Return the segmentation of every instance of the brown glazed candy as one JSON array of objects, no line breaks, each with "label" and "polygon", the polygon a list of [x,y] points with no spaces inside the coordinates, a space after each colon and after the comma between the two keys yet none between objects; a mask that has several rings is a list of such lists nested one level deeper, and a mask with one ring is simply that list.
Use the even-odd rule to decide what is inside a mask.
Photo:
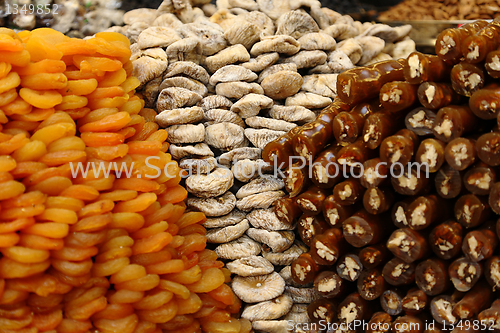
[{"label": "brown glazed candy", "polygon": [[496,180],[496,172],[494,168],[485,164],[481,162],[471,168],[465,173],[463,181],[466,189],[473,194],[478,195],[489,195],[491,188]]},{"label": "brown glazed candy", "polygon": [[316,186],[310,186],[307,190],[296,197],[296,203],[302,211],[304,213],[313,215],[320,214],[322,210],[323,203],[327,196],[328,195],[326,191]]},{"label": "brown glazed candy", "polygon": [[475,147],[476,148],[477,156],[485,163],[491,166],[496,166],[500,165],[500,132],[491,132],[482,135],[477,139]]},{"label": "brown glazed candy", "polygon": [[449,204],[440,197],[433,194],[426,196],[421,196],[415,199],[408,207],[407,213],[408,217],[408,227],[414,230],[421,230],[428,227],[435,222],[445,220],[449,214]]},{"label": "brown glazed candy", "polygon": [[492,22],[473,35],[471,35],[464,40],[461,45],[462,54],[465,60],[470,63],[480,63],[486,58],[488,53],[498,48],[500,36],[500,28],[496,22]]},{"label": "brown glazed candy", "polygon": [[417,150],[419,141],[417,137],[412,131],[405,129],[399,131],[395,134],[386,138],[382,143],[380,147],[380,159],[384,162],[389,166],[395,163],[399,163],[405,167],[411,160],[414,154]]},{"label": "brown glazed candy", "polygon": [[435,296],[440,294],[447,290],[451,285],[448,274],[448,263],[440,259],[435,258],[429,259],[419,263],[416,268],[415,277],[416,282],[417,286],[429,296]]},{"label": "brown glazed candy", "polygon": [[394,288],[392,288],[384,291],[380,297],[380,303],[384,311],[389,314],[393,316],[399,315],[403,312],[402,303],[403,298],[404,294],[403,290]]},{"label": "brown glazed candy", "polygon": [[377,187],[387,182],[387,178],[389,177],[387,165],[383,164],[380,158],[377,157],[372,159],[368,160],[363,163],[363,169],[364,171],[360,179],[360,184],[367,188]]},{"label": "brown glazed candy", "polygon": [[303,253],[296,259],[292,262],[291,267],[291,273],[293,281],[296,283],[304,285],[314,281],[316,274],[319,270],[320,267],[315,263],[310,254],[306,253]]},{"label": "brown glazed candy", "polygon": [[500,76],[500,50],[495,50],[490,52],[489,52],[486,57],[485,64],[485,70],[486,68],[488,74],[493,78],[499,78]]},{"label": "brown glazed candy", "polygon": [[383,188],[375,187],[371,187],[366,190],[363,197],[363,205],[366,211],[370,214],[377,215],[385,212],[391,209],[392,205],[394,201],[394,193],[393,189],[389,187]]},{"label": "brown glazed candy", "polygon": [[314,281],[314,289],[320,294],[324,297],[331,298],[337,297],[345,292],[346,288],[346,284],[345,280],[340,277],[336,272],[330,271],[321,271],[317,276]]},{"label": "brown glazed candy", "polygon": [[323,203],[323,216],[325,220],[330,226],[335,227],[341,227],[343,221],[352,215],[355,211],[356,206],[352,205],[342,205],[336,201],[334,195],[329,195]]},{"label": "brown glazed candy", "polygon": [[485,82],[485,77],[483,69],[477,65],[463,62],[458,64],[457,64],[452,68],[450,77],[453,89],[460,95],[464,96],[469,97],[476,91],[480,89],[484,86]]},{"label": "brown glazed candy", "polygon": [[361,103],[357,105],[348,112],[344,111],[337,114],[333,120],[332,126],[333,134],[338,143],[344,146],[355,141],[361,135],[366,118],[380,110],[378,100],[367,103]]},{"label": "brown glazed candy", "polygon": [[445,149],[445,143],[438,139],[430,138],[422,140],[420,144],[415,155],[415,161],[427,167],[431,173],[437,172],[445,161],[444,151]]},{"label": "brown glazed candy", "polygon": [[336,144],[333,144],[327,148],[320,153],[318,155],[311,166],[312,170],[312,182],[319,187],[324,188],[331,188],[342,179],[342,170],[340,166],[337,162],[337,156],[339,152],[342,147]]},{"label": "brown glazed candy", "polygon": [[493,295],[490,286],[486,283],[477,283],[471,290],[467,292],[461,300],[457,302],[453,309],[453,315],[462,320],[470,320],[477,316],[480,312],[488,307],[493,299]]},{"label": "brown glazed candy", "polygon": [[363,270],[357,281],[357,289],[360,296],[366,300],[370,301],[379,298],[382,294],[387,288],[387,284],[383,277],[380,268],[373,268],[371,269]]},{"label": "brown glazed candy", "polygon": [[362,247],[362,246],[375,244],[381,241],[390,229],[389,230],[380,216],[369,214],[366,210],[362,209],[347,219],[342,223],[343,234],[346,241],[354,247]]},{"label": "brown glazed candy", "polygon": [[434,121],[433,133],[436,138],[444,142],[448,142],[469,132],[476,129],[477,119],[468,106],[461,106],[452,105],[441,108],[438,112]]},{"label": "brown glazed candy", "polygon": [[498,244],[498,240],[493,223],[488,222],[483,228],[471,231],[466,234],[463,241],[462,246],[462,251],[467,258],[473,261],[479,262],[492,256]]},{"label": "brown glazed candy", "polygon": [[280,198],[273,203],[273,210],[280,221],[286,224],[291,225],[301,216],[302,212],[298,206],[295,202],[295,200],[287,196]]},{"label": "brown glazed candy", "polygon": [[462,182],[462,174],[457,170],[453,168],[448,164],[444,164],[438,171],[434,180],[435,184],[436,193],[441,197],[445,199],[450,199],[455,198],[460,195],[463,189]]},{"label": "brown glazed candy", "polygon": [[477,262],[471,261],[465,257],[462,257],[455,260],[450,264],[449,269],[449,275],[454,286],[457,291],[464,292],[469,291],[479,280],[482,275],[483,271],[481,264]]},{"label": "brown glazed candy", "polygon": [[462,43],[467,37],[476,33],[484,27],[488,25],[488,22],[484,20],[480,20],[463,25],[458,28],[450,28],[443,31],[436,37],[435,50],[436,55],[446,62],[452,64],[458,63],[462,57],[462,52],[461,47]]},{"label": "brown glazed candy", "polygon": [[407,59],[407,62],[404,67],[404,76],[406,81],[412,84],[420,84],[429,81],[441,81],[449,75],[451,68],[452,67],[437,56],[424,54],[415,51],[410,54]]},{"label": "brown glazed candy", "polygon": [[405,125],[407,129],[411,131],[420,136],[426,136],[433,133],[432,132],[434,125],[434,121],[436,114],[433,110],[423,107],[417,107],[408,113],[405,117]]},{"label": "brown glazed candy", "polygon": [[402,300],[402,309],[406,314],[411,315],[416,315],[423,312],[423,311],[428,309],[429,304],[430,300],[426,293],[418,288],[411,288],[407,293]]},{"label": "brown glazed candy", "polygon": [[482,119],[496,119],[499,113],[500,109],[500,85],[495,82],[487,85],[483,88],[478,90],[473,93],[469,100],[469,106],[474,115]]},{"label": "brown glazed candy", "polygon": [[363,247],[359,253],[359,257],[360,261],[365,268],[369,269],[374,268],[380,265],[385,263],[390,257],[390,253],[384,243],[379,243],[379,244]]},{"label": "brown glazed candy", "polygon": [[467,194],[460,197],[456,202],[454,207],[454,211],[456,220],[466,228],[472,228],[477,226],[483,223],[490,218],[492,212],[488,204],[488,197],[481,196],[477,196],[472,194]]},{"label": "brown glazed candy", "polygon": [[425,82],[421,84],[420,83],[417,93],[419,101],[424,108],[431,110],[437,110],[443,107],[447,106],[451,104],[458,104],[461,98],[453,89],[451,84],[447,83],[439,82]]},{"label": "brown glazed candy", "polygon": [[500,288],[500,256],[496,255],[491,257],[484,263],[484,265],[485,277],[490,286],[497,290]]},{"label": "brown glazed candy", "polygon": [[394,81],[385,83],[380,90],[380,103],[384,110],[394,113],[404,110],[412,106],[418,99],[417,93],[418,85],[403,81]]},{"label": "brown glazed candy", "polygon": [[459,223],[452,221],[447,221],[449,222],[444,222],[435,227],[431,232],[429,236],[429,245],[436,256],[440,258],[445,260],[454,258],[460,253],[461,249],[462,242],[463,236],[463,227]]},{"label": "brown glazed candy", "polygon": [[292,143],[292,139],[296,133],[300,130],[300,127],[296,127],[292,129],[292,130],[267,144],[262,151],[262,157],[264,161],[283,170],[289,166],[291,156],[294,156],[294,152]]},{"label": "brown glazed candy", "polygon": [[370,149],[375,149],[380,146],[383,140],[397,131],[397,129],[401,127],[403,119],[404,113],[400,113],[394,114],[386,110],[383,110],[372,114],[367,117],[364,123],[362,133],[362,138],[366,145]]},{"label": "brown glazed candy", "polygon": [[321,234],[324,230],[328,229],[328,224],[323,220],[322,216],[316,215],[302,214],[298,221],[298,233],[302,240],[306,245],[310,246],[313,238],[317,235]]},{"label": "brown glazed candy", "polygon": [[387,60],[375,64],[369,67],[358,67],[342,72],[337,79],[337,92],[340,99],[344,102],[353,106],[369,100],[378,96],[381,88],[385,83],[393,81],[404,80],[403,65],[400,61],[394,60]]},{"label": "brown glazed candy", "polygon": [[468,167],[473,164],[476,158],[476,154],[475,141],[467,138],[456,138],[451,141],[446,145],[445,152],[445,158],[450,167],[456,170],[460,171],[464,170]]},{"label": "brown glazed candy", "polygon": [[387,244],[388,249],[397,257],[407,263],[411,263],[415,261],[423,258],[428,255],[430,250],[426,238],[420,233],[409,228],[395,230],[388,239]]},{"label": "brown glazed candy", "polygon": [[416,265],[413,263],[407,263],[399,258],[395,257],[386,263],[383,267],[382,274],[387,283],[394,286],[409,285],[415,281],[415,273]]},{"label": "brown glazed candy", "polygon": [[309,252],[313,260],[319,265],[332,265],[336,262],[340,255],[344,244],[341,230],[337,228],[330,228],[317,235],[310,241],[311,247]]},{"label": "brown glazed candy", "polygon": [[304,125],[293,135],[292,142],[294,156],[299,156],[304,158],[308,161],[312,161],[321,150],[330,142],[331,136],[331,131],[329,131],[329,125],[320,120],[315,120]]},{"label": "brown glazed candy", "polygon": [[350,178],[346,180],[337,184],[333,189],[333,194],[335,201],[342,205],[351,205],[361,200],[366,189],[361,185],[358,179],[354,178]]},{"label": "brown glazed candy", "polygon": [[388,313],[381,311],[373,314],[369,322],[368,323],[368,327],[366,331],[366,333],[383,333],[390,332],[391,328],[392,321],[392,317]]}]

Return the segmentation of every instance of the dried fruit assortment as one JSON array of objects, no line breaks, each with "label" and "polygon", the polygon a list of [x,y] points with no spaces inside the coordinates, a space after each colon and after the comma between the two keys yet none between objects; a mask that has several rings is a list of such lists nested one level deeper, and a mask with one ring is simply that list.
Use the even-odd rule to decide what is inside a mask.
[{"label": "dried fruit assortment", "polygon": [[[168,153],[167,131],[159,129],[154,121],[155,111],[143,107],[144,103],[134,91],[141,83],[134,77],[129,40],[120,34],[105,32],[86,40],[74,39],[48,28],[17,33],[0,27],[0,331],[5,332],[114,332],[199,332],[200,328],[206,332],[250,332],[252,324],[248,320],[232,318],[239,312],[241,304],[228,285],[230,274],[214,251],[206,249],[205,215],[199,212],[187,212],[184,202],[188,192],[180,185],[179,167]],[[166,170],[155,175],[155,168]]]},{"label": "dried fruit assortment", "polygon": [[[310,321],[353,325],[355,320],[362,320],[375,326],[366,332],[402,332],[397,324],[416,323],[421,327],[411,332],[424,332],[426,322],[436,321],[436,328],[425,332],[443,332],[458,324],[475,332],[500,329],[497,291],[500,286],[498,246],[500,235],[499,185],[496,176],[500,162],[498,149],[500,116],[495,95],[496,84],[489,68],[496,67],[498,41],[488,37],[500,33],[500,20],[479,21],[443,31],[437,38],[435,56],[413,52],[405,59],[389,60],[369,66],[351,69],[339,74],[337,81],[338,98],[312,122],[296,128],[266,146],[262,154],[264,161],[284,160],[291,155],[304,157],[304,162],[286,168],[285,190],[290,194],[276,201],[273,208],[281,223],[298,223],[298,235],[309,248],[291,263],[291,279],[304,290],[312,286],[320,298],[306,306]],[[328,332],[352,332],[345,328]]]},{"label": "dried fruit assortment", "polygon": [[412,0],[405,0],[379,14],[379,20],[387,20],[402,21],[415,20],[466,20],[489,19],[494,19],[500,9],[498,1],[492,0],[481,1],[469,0],[464,0],[460,1],[452,0],[426,0],[422,1]]},{"label": "dried fruit assortment", "polygon": [[186,188],[190,194],[187,201],[188,207],[206,214],[207,241],[211,243],[219,257],[227,261],[227,267],[235,276],[232,287],[236,295],[247,304],[241,316],[252,321],[254,330],[270,332],[285,328],[287,321],[276,319],[293,318],[298,322],[308,322],[305,304],[316,300],[319,296],[312,287],[299,289],[291,280],[290,263],[307,250],[307,246],[294,238],[296,223],[279,220],[272,208],[273,203],[285,196],[283,180],[272,175],[274,167],[261,159],[262,149],[271,141],[314,119],[321,109],[330,104],[337,94],[335,84],[338,73],[350,68],[384,59],[404,57],[416,48],[408,36],[410,26],[395,28],[378,24],[362,24],[321,6],[319,2],[274,1],[218,2],[216,7],[193,8],[188,1],[176,2],[164,1],[157,10],[133,10],[124,15],[125,26],[110,29],[124,34],[130,39],[135,74],[141,82],[140,91],[149,107],[157,110],[156,122],[168,132],[169,151],[186,172]]}]

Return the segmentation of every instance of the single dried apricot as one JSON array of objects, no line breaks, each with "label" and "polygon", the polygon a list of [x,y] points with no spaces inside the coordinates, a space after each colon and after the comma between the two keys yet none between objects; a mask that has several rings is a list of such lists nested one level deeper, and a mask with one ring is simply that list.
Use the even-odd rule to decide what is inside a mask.
[{"label": "single dried apricot", "polygon": [[40,91],[34,90],[27,88],[22,88],[19,92],[19,94],[25,101],[34,106],[40,108],[44,109],[51,108],[59,104],[63,101],[63,97],[56,91],[46,90],[48,91]]}]

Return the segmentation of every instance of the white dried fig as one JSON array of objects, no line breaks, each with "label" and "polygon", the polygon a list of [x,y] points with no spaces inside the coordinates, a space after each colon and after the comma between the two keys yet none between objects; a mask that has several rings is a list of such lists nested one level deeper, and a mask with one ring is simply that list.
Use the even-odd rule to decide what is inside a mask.
[{"label": "white dried fig", "polygon": [[[214,228],[225,227],[231,225],[235,225],[245,219],[246,214],[236,209],[235,209],[226,215],[217,217],[207,217],[207,219],[202,225],[206,228]],[[211,200],[210,198],[205,200]],[[229,193],[231,192],[226,192]]]},{"label": "white dried fig", "polygon": [[237,208],[243,211],[248,211],[259,208],[266,209],[270,207],[276,200],[284,196],[286,194],[282,191],[269,191],[267,192],[250,195],[238,200],[236,204]]},{"label": "white dried fig", "polygon": [[162,90],[158,96],[156,105],[157,111],[161,113],[162,111],[167,110],[179,109],[179,108],[192,106],[198,103],[202,98],[202,96],[194,92],[184,88],[178,87],[170,87]]},{"label": "white dried fig", "polygon": [[[205,174],[210,172],[215,169],[217,165],[217,160],[213,157],[208,157],[204,158],[185,158],[179,161],[179,167],[188,171],[189,174],[199,174],[197,173]],[[224,213],[223,215],[228,213]],[[189,203],[189,198],[188,201]]]},{"label": "white dried fig", "polygon": [[275,52],[271,52],[273,53],[265,53],[260,55],[255,58],[251,58],[248,62],[243,63],[240,65],[254,72],[259,72],[272,65],[279,59],[279,53]]},{"label": "white dried fig", "polygon": [[173,87],[180,87],[194,92],[204,97],[209,93],[205,85],[198,81],[187,77],[177,76],[176,77],[172,77],[164,79],[159,86],[158,91],[159,92],[166,88]]},{"label": "white dried fig", "polygon": [[173,28],[154,26],[148,28],[140,33],[137,39],[137,44],[140,49],[144,49],[151,48],[160,47],[164,48],[181,39],[181,35],[180,37]]},{"label": "white dried fig", "polygon": [[306,123],[314,120],[316,116],[315,113],[306,108],[302,106],[297,106],[299,105],[292,106],[274,105],[269,112],[269,114],[272,118],[285,121],[292,122]]},{"label": "white dried fig", "polygon": [[301,88],[302,90],[316,94],[334,99],[337,95],[337,87],[336,85],[338,74],[315,74],[309,75],[303,77],[304,82]]},{"label": "white dried fig", "polygon": [[255,116],[259,114],[262,109],[270,108],[273,104],[273,100],[265,95],[259,94],[249,94],[244,96],[231,106],[231,111],[235,112],[239,114],[241,118],[246,118]]},{"label": "white dried fig", "polygon": [[295,63],[298,69],[314,67],[320,65],[325,64],[328,56],[324,51],[318,50],[306,51],[304,50],[284,60],[285,63]]},{"label": "white dried fig", "polygon": [[228,169],[218,167],[214,171],[207,175],[195,175],[191,176],[186,179],[186,187],[187,191],[193,194],[198,197],[203,198],[208,198],[220,196],[230,189],[233,185],[234,181],[232,172]]},{"label": "white dried fig", "polygon": [[298,41],[302,50],[320,50],[331,51],[336,47],[336,42],[334,38],[327,34],[320,32],[315,32],[313,33],[309,33],[304,35],[298,39]]},{"label": "white dried fig", "polygon": [[242,118],[237,114],[231,111],[222,109],[212,109],[204,113],[206,114],[204,116],[205,123],[203,125],[208,126],[219,123],[226,123],[224,122],[232,123],[241,127],[245,127],[245,124]]},{"label": "white dried fig", "polygon": [[283,131],[277,131],[266,129],[256,129],[248,128],[244,130],[245,135],[254,146],[263,149],[270,142],[276,139],[280,136],[287,133]]},{"label": "white dried fig", "polygon": [[235,99],[239,99],[246,95],[253,94],[264,94],[264,90],[258,83],[238,82],[226,82],[217,84],[216,89],[216,93],[225,97]]},{"label": "white dried fig", "polygon": [[236,63],[241,62],[246,62],[250,60],[250,55],[245,47],[241,44],[237,44],[224,49],[213,55],[206,58],[205,61],[207,67],[209,71],[213,73],[219,69],[227,65]]},{"label": "white dried fig", "polygon": [[219,156],[219,163],[226,165],[230,165],[231,163],[235,163],[238,161],[246,159],[255,160],[260,159],[262,150],[260,148],[246,147],[237,148],[225,153],[224,153]]},{"label": "white dried fig", "polygon": [[170,143],[194,143],[203,142],[205,139],[205,128],[203,124],[195,125],[188,124],[186,125],[174,125],[170,127],[166,128],[168,135],[167,141]]},{"label": "white dried fig", "polygon": [[226,150],[230,150],[241,147],[244,144],[245,140],[243,129],[242,127],[232,123],[224,122],[206,127],[205,132],[205,142],[210,146],[220,149]]},{"label": "white dried fig", "polygon": [[193,146],[188,145],[184,146],[178,146],[172,143],[169,148],[169,152],[172,156],[173,159],[178,160],[188,156],[193,157],[201,157],[214,156],[214,154],[208,146],[207,144],[203,143],[199,143]]},{"label": "white dried fig", "polygon": [[186,124],[195,123],[205,118],[203,110],[199,107],[195,107],[174,109],[162,111],[160,114],[156,115],[155,120],[160,126],[164,128],[173,125]]},{"label": "white dried fig", "polygon": [[273,273],[266,275],[248,277],[236,276],[232,282],[232,288],[236,295],[243,301],[247,303],[253,303],[265,301],[275,298],[283,294],[285,287],[285,282],[278,273],[274,272]]},{"label": "white dried fig", "polygon": [[258,129],[262,128],[267,129],[278,131],[283,131],[287,132],[298,126],[293,123],[281,120],[272,119],[263,117],[255,116],[257,117],[251,117],[246,119],[245,121],[248,126]]},{"label": "white dried fig", "polygon": [[262,88],[264,89],[264,93],[268,96],[274,99],[284,99],[288,97],[293,95],[299,91],[303,81],[302,77],[299,73],[291,71],[279,71],[279,72],[266,76],[261,83]]},{"label": "white dried fig", "polygon": [[206,234],[207,242],[212,243],[226,243],[239,238],[248,230],[249,226],[249,222],[245,219],[238,223],[238,224],[221,228],[216,228],[208,230]]},{"label": "white dried fig", "polygon": [[276,34],[279,35],[288,35],[296,39],[298,39],[304,35],[309,33],[318,32],[320,30],[316,22],[311,16],[304,11],[298,10],[294,10],[283,14],[280,16],[276,22],[277,29]]},{"label": "white dried fig", "polygon": [[296,39],[290,36],[286,35],[276,35],[272,36],[262,36],[261,41],[253,45],[249,53],[253,56],[257,56],[264,53],[275,52],[282,54],[291,55],[297,53],[300,49],[300,45]]},{"label": "white dried fig", "polygon": [[284,186],[284,182],[280,179],[271,175],[261,175],[260,177],[253,180],[249,183],[241,187],[236,194],[236,197],[239,199],[243,198],[247,196],[263,192],[281,190]]},{"label": "white dried fig", "polygon": [[222,244],[216,247],[214,251],[218,256],[219,258],[224,259],[235,260],[247,257],[253,255],[257,255],[261,252],[262,248],[260,244],[249,237],[244,235],[238,239],[232,241],[227,243]]},{"label": "white dried fig", "polygon": [[241,276],[256,276],[268,274],[274,272],[274,266],[266,259],[260,256],[250,256],[240,259],[238,259],[232,262],[227,263],[226,266],[231,273]]},{"label": "white dried fig", "polygon": [[257,74],[246,68],[242,66],[236,65],[227,65],[217,70],[210,78],[209,83],[214,86],[221,82],[229,82],[240,81],[249,82],[254,81],[258,78]]},{"label": "white dried fig", "polygon": [[217,95],[211,95],[202,99],[200,103],[200,108],[201,106],[204,111],[207,111],[213,109],[230,109],[233,105],[233,103],[227,98],[223,96]]},{"label": "white dried fig", "polygon": [[191,78],[199,81],[204,84],[208,84],[209,80],[209,75],[205,69],[199,65],[192,62],[186,61],[178,61],[169,65],[167,70],[164,76],[164,79],[180,75],[185,75]]}]

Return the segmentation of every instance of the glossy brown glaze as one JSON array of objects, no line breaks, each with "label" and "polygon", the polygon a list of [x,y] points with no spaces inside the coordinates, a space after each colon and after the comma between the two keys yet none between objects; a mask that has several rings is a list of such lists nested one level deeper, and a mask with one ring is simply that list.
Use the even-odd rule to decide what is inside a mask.
[{"label": "glossy brown glaze", "polygon": [[433,229],[431,231],[429,235],[429,245],[434,253],[437,257],[446,260],[451,259],[455,257],[460,253],[463,237],[463,229],[462,225],[456,222],[452,221],[448,221],[442,223],[438,225]]}]

